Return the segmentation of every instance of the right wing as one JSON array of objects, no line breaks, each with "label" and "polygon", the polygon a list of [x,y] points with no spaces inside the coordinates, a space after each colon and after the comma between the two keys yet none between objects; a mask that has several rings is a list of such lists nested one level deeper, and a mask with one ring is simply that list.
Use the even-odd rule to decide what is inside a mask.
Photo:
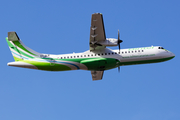
[{"label": "right wing", "polygon": [[96,80],[101,80],[103,76],[104,71],[91,71],[91,73],[93,81]]},{"label": "right wing", "polygon": [[91,22],[90,33],[90,50],[101,49],[105,48],[106,47],[99,44],[98,43],[98,42],[103,41],[107,40],[106,39],[105,31],[104,26],[103,18],[102,14],[98,13],[94,13],[96,14],[92,14]]}]

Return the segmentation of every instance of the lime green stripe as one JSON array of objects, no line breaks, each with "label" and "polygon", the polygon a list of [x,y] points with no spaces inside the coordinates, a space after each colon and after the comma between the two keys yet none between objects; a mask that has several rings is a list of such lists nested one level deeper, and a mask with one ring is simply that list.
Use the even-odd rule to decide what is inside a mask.
[{"label": "lime green stripe", "polygon": [[40,70],[53,71],[64,71],[71,70],[71,68],[65,65],[59,64],[54,64],[52,65],[51,63],[47,62],[40,62],[34,61],[24,60],[22,61],[30,64],[31,64],[35,66]]},{"label": "lime green stripe", "polygon": [[14,56],[13,57],[15,61],[23,61],[23,59],[18,58]]},{"label": "lime green stripe", "polygon": [[51,71],[66,71],[71,70],[71,68],[65,65],[59,64],[55,64],[51,65],[53,64],[49,62],[41,62],[35,61],[23,60],[16,57],[14,57],[15,61],[21,61],[31,64],[35,66],[40,70]]}]

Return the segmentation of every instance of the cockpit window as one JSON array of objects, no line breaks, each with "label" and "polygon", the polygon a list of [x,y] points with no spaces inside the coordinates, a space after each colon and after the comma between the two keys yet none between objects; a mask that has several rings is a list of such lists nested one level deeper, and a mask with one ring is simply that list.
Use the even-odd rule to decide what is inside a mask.
[{"label": "cockpit window", "polygon": [[158,49],[165,49],[163,47],[159,47]]}]

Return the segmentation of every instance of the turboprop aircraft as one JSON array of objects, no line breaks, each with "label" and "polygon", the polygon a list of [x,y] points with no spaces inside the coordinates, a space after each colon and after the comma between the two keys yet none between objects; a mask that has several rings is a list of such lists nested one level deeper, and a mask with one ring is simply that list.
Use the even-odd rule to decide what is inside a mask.
[{"label": "turboprop aircraft", "polygon": [[[175,57],[173,53],[167,50],[160,46],[155,46],[135,48],[124,49],[120,49],[120,44],[123,40],[120,40],[119,30],[118,33],[118,39],[112,38],[106,38],[103,20],[103,17],[101,13],[92,14],[90,32],[89,46],[89,50],[81,53],[63,54],[58,55],[38,53],[31,49],[25,46],[19,38],[16,32],[8,32],[8,36],[6,40],[14,58],[15,62],[10,62],[6,65],[11,66],[26,68],[41,70],[52,71],[58,71],[77,70],[81,69],[82,70],[87,70],[91,71],[93,81],[94,80],[101,80],[103,76],[104,71],[118,67],[118,70],[120,70],[120,66],[140,64],[154,63],[166,61],[171,59]],[[113,46],[119,46],[119,49],[115,50],[112,50],[106,47],[110,47]]]}]

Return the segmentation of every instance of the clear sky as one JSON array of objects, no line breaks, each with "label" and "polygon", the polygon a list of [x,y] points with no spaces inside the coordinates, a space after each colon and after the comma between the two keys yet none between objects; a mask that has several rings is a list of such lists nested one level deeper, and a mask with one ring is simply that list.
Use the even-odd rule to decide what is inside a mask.
[{"label": "clear sky", "polygon": [[[180,0],[113,0],[109,1],[99,0],[45,0],[41,1],[33,0],[3,0],[0,4],[0,31],[1,45],[0,50],[1,54],[0,71],[0,120],[180,120],[180,80],[179,76],[180,72],[180,51],[179,47],[180,43]],[[38,52],[45,53],[59,54],[77,52],[83,52],[89,49],[89,42],[91,14],[98,12],[103,14],[105,27],[106,37],[117,38],[117,31],[120,30],[122,42],[121,47],[124,48],[154,46],[160,45],[174,53],[176,57],[169,61],[161,63],[129,66],[122,66],[120,74],[117,69],[108,70],[104,72],[103,80],[99,81],[92,81],[91,75],[90,71],[86,71],[80,70],[76,71],[56,72],[39,71],[35,70],[19,68],[7,66],[7,63],[14,61],[7,44],[5,40],[8,31],[16,31],[19,36],[25,45],[33,49]],[[112,49],[118,49],[118,47],[112,47]]]}]

